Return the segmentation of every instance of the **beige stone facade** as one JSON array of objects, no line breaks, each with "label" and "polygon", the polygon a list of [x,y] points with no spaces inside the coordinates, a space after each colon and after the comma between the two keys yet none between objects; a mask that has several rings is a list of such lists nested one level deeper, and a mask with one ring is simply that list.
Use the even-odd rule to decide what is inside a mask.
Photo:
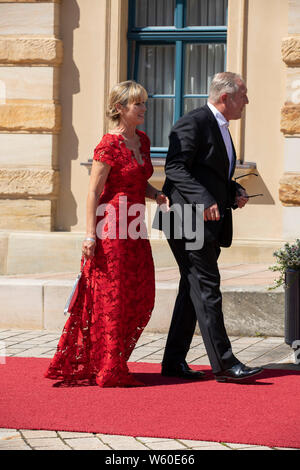
[{"label": "beige stone facade", "polygon": [[[285,136],[286,140],[284,159],[286,163],[285,172],[280,181],[280,187],[279,189],[280,199],[285,209],[286,214],[296,213],[299,221],[300,215],[300,20],[300,3],[295,0],[289,0],[289,25],[288,30],[289,36],[283,38],[282,45],[282,59],[286,65],[286,101],[282,109],[281,118],[281,130]],[[293,231],[295,221],[291,226]]]},{"label": "beige stone facade", "polygon": [[283,39],[282,46],[282,56],[283,60],[288,66],[292,67],[299,66],[300,64],[300,38],[293,36],[295,37],[290,37]]},{"label": "beige stone facade", "polygon": [[36,65],[46,65],[59,66],[62,61],[63,53],[62,42],[54,38],[26,38],[28,37],[22,38],[2,37],[0,40],[0,59],[2,64],[15,65],[21,65],[25,64]]},{"label": "beige stone facade", "polygon": [[[10,238],[8,231],[24,231],[50,232],[55,230],[55,216],[59,191],[58,147],[56,138],[61,131],[61,107],[59,101],[59,70],[63,57],[63,44],[59,37],[59,2],[1,2],[0,2],[0,159],[1,164],[0,177],[0,228],[3,232],[3,236]],[[2,259],[6,259],[6,270],[8,252],[2,254]]]},{"label": "beige stone facade", "polygon": [[[80,246],[85,230],[85,216],[89,171],[88,159],[92,158],[94,149],[107,129],[105,108],[109,91],[113,84],[127,78],[127,48],[128,0],[77,0],[47,1],[39,0],[7,1],[0,0],[0,274],[42,271],[73,271],[79,268]],[[237,169],[236,176],[250,172],[259,174],[242,180],[250,194],[263,193],[263,198],[253,198],[244,210],[234,212],[235,230],[233,248],[223,251],[221,262],[273,262],[272,252],[286,240],[299,237],[300,229],[300,18],[300,0],[229,0],[228,23],[227,69],[241,73],[247,81],[250,102],[244,119],[230,125],[238,156],[247,164]],[[156,267],[175,264],[165,240],[151,240]],[[155,166],[151,182],[160,187],[164,178],[163,167]]]}]

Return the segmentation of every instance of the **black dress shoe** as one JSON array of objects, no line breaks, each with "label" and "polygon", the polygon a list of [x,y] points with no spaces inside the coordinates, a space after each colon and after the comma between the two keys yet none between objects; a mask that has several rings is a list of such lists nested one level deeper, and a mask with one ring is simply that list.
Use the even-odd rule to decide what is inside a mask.
[{"label": "black dress shoe", "polygon": [[239,363],[228,369],[220,372],[216,374],[215,375],[216,380],[219,382],[235,381],[239,381],[250,378],[259,374],[263,371],[263,369],[258,367],[254,368],[252,368],[248,367],[241,363]]},{"label": "black dress shoe", "polygon": [[176,364],[176,366],[168,367],[163,366],[162,369],[161,373],[163,376],[170,377],[178,377],[183,378],[189,380],[197,380],[202,379],[205,375],[205,373],[201,371],[196,371],[191,369],[186,362],[181,362],[183,363]]}]

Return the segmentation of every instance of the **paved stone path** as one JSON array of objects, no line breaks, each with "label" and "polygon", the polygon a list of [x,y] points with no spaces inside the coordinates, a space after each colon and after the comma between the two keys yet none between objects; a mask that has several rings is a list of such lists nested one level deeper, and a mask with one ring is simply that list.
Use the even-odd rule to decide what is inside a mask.
[{"label": "paved stone path", "polygon": [[[71,432],[26,430],[22,429],[0,429],[0,450],[146,450],[274,450],[267,447],[241,444],[208,442],[177,439],[152,438],[140,436],[126,436]],[[293,359],[290,348],[285,344],[283,338],[277,337],[231,337],[234,354],[243,362],[249,365],[262,365],[266,367],[299,368],[292,363]],[[54,354],[61,332],[26,330],[0,329],[0,347],[6,356],[51,358]],[[131,361],[160,363],[161,361],[166,340],[166,334],[145,333],[141,337],[130,359]],[[200,364],[205,365],[209,363],[201,336],[195,336],[187,359],[190,364]]]}]

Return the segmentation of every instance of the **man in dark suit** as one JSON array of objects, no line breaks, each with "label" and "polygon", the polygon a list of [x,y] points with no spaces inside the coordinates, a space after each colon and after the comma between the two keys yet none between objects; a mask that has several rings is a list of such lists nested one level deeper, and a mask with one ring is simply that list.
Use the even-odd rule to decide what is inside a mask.
[{"label": "man in dark suit", "polygon": [[[197,319],[214,375],[217,381],[243,380],[260,373],[262,369],[246,367],[233,355],[230,342],[225,329],[222,308],[222,296],[220,290],[220,276],[217,262],[220,252],[220,247],[230,247],[232,240],[232,208],[242,208],[248,201],[247,192],[232,179],[235,169],[236,157],[234,148],[228,128],[229,121],[241,118],[244,107],[248,104],[247,89],[243,80],[239,75],[228,72],[216,74],[211,84],[208,104],[185,115],[173,126],[169,137],[170,143],[165,165],[166,179],[162,192],[168,197],[171,205],[179,205],[184,211],[184,206],[191,205],[195,208],[199,205],[204,205],[204,242],[202,248],[187,249],[187,240],[184,235],[180,238],[174,235],[175,226],[168,237],[168,242],[178,264],[181,276],[178,295],[176,301],[162,365],[162,375],[181,377],[188,379],[201,379],[204,373],[190,369],[186,361]],[[181,223],[175,218],[172,224]]]}]

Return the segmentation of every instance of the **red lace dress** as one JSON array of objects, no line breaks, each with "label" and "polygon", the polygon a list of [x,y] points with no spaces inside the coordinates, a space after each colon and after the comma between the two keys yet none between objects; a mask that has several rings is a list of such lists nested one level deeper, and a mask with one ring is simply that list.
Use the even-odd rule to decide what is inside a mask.
[{"label": "red lace dress", "polygon": [[[148,180],[153,172],[150,156],[150,143],[145,133],[137,131],[140,138],[140,152],[143,158],[143,165],[139,164],[130,150],[126,147],[122,135],[106,134],[94,151],[94,159],[108,163],[111,169],[98,205],[97,214],[97,239],[94,257],[86,262],[79,284],[79,294],[63,330],[56,352],[45,375],[48,379],[57,379],[65,382],[83,380],[96,383],[101,387],[121,387],[141,385],[128,370],[127,362],[144,328],[148,322],[154,305],[155,289],[153,260],[149,241],[145,236],[145,227],[142,214],[145,210],[145,193]],[[127,227],[132,236],[126,237]],[[138,231],[144,235],[137,236]],[[84,259],[80,261],[82,268]]]}]

